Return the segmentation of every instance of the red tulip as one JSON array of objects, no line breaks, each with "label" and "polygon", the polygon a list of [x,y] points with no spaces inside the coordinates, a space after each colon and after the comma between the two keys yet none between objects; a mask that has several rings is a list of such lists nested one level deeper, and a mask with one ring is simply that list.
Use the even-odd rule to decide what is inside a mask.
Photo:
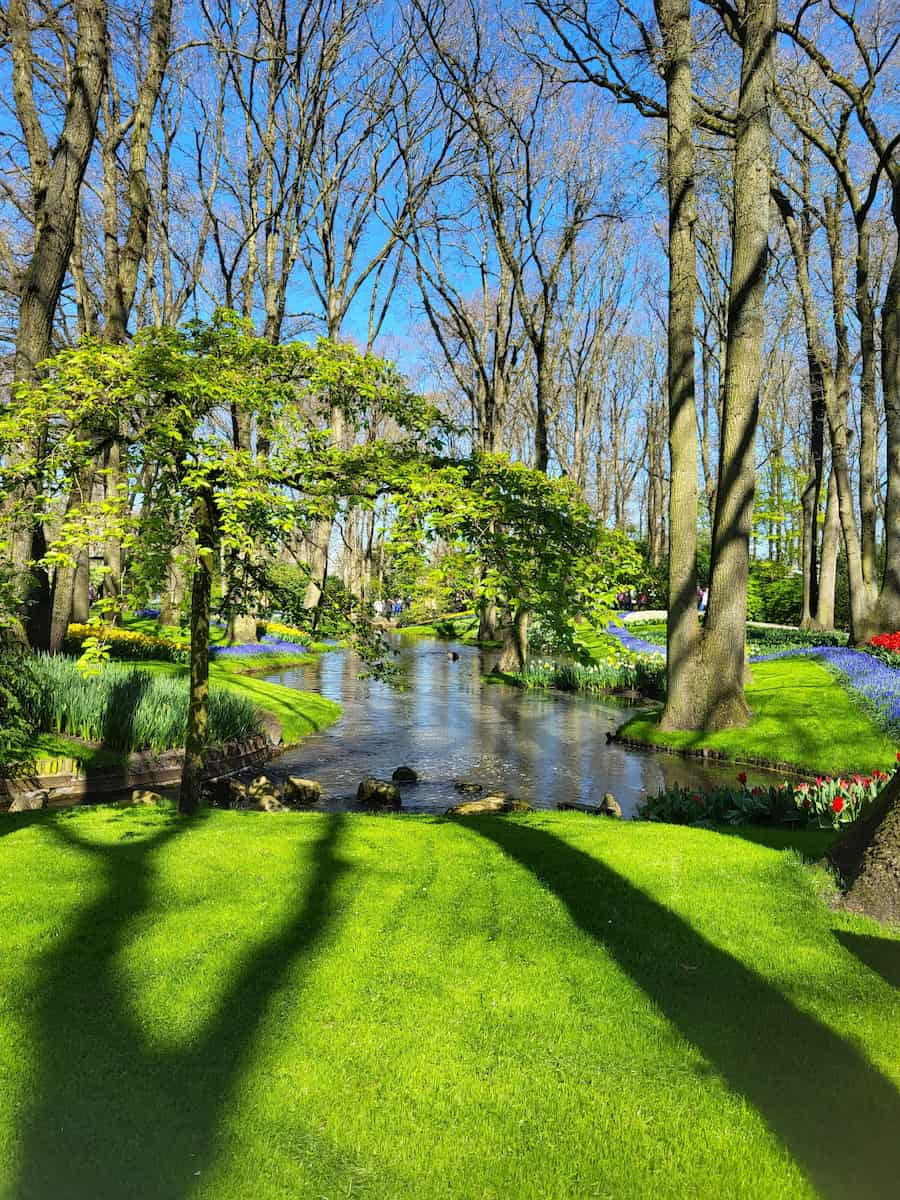
[{"label": "red tulip", "polygon": [[842,812],[844,808],[844,801],[842,797],[836,796],[833,800],[831,806],[833,812],[838,813]]}]

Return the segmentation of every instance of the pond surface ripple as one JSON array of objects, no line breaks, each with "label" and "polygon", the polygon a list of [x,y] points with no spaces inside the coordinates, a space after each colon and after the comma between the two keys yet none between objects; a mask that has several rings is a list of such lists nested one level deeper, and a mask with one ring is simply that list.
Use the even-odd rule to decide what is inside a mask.
[{"label": "pond surface ripple", "polygon": [[[269,681],[319,693],[343,704],[342,718],[327,730],[314,734],[267,766],[266,773],[275,779],[294,774],[320,781],[324,793],[323,810],[353,808],[358,782],[368,775],[389,779],[396,766],[407,765],[419,772],[420,783],[402,789],[404,811],[441,812],[462,798],[452,784],[460,778],[483,784],[484,793],[505,790],[530,802],[535,808],[555,808],[564,803],[598,805],[607,791],[616,796],[626,817],[634,816],[643,798],[675,784],[701,789],[734,782],[737,768],[710,766],[676,756],[632,750],[605,740],[635,709],[621,703],[565,693],[521,689],[482,681],[498,654],[455,643],[396,638],[395,645],[404,688],[358,678],[361,662],[351,651],[331,651],[311,664],[266,676]],[[457,662],[447,657],[451,649],[460,656]]]}]

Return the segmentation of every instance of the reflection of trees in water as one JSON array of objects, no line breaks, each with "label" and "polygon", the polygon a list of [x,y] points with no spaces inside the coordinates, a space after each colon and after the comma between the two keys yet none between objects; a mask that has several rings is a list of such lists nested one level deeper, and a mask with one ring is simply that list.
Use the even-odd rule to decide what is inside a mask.
[{"label": "reflection of trees in water", "polygon": [[654,794],[667,786],[710,787],[734,781],[735,767],[709,767],[696,760],[633,750],[606,741],[606,732],[615,728],[635,710],[573,694],[530,692],[482,681],[492,656],[458,644],[459,662],[447,659],[447,644],[424,641],[400,645],[399,661],[405,687],[401,690],[375,680],[359,680],[360,660],[351,651],[335,651],[319,657],[313,665],[277,677],[279,681],[302,689],[318,691],[344,704],[342,719],[327,731],[313,736],[273,765],[275,772],[314,774],[334,796],[350,796],[364,774],[389,774],[401,762],[416,766],[424,775],[423,786],[404,797],[405,804],[441,809],[456,798],[451,782],[460,775],[476,779],[487,788],[513,791],[541,807],[554,807],[558,800],[597,803],[608,790],[618,797],[626,815],[633,815],[644,794]]}]

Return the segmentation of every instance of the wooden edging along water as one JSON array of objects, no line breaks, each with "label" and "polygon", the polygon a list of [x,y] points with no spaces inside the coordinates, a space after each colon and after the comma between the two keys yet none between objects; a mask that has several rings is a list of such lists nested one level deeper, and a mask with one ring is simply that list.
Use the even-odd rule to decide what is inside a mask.
[{"label": "wooden edging along water", "polygon": [[[161,753],[134,752],[120,769],[93,770],[71,759],[46,760],[55,764],[52,772],[0,778],[0,811],[23,811],[48,807],[59,808],[81,803],[110,801],[134,790],[153,790],[172,786],[179,782],[184,759],[184,750],[173,750]],[[209,749],[205,755],[204,778],[209,782],[268,761],[284,748],[274,744],[263,734],[256,735]]]},{"label": "wooden edging along water", "polygon": [[775,773],[786,774],[802,780],[813,780],[821,776],[821,772],[808,771],[798,765],[769,759],[762,756],[752,756],[732,757],[724,752],[705,747],[694,749],[668,746],[626,737],[620,731],[607,733],[607,741],[625,746],[630,749],[646,750],[689,758],[695,758],[717,765],[749,766]]}]

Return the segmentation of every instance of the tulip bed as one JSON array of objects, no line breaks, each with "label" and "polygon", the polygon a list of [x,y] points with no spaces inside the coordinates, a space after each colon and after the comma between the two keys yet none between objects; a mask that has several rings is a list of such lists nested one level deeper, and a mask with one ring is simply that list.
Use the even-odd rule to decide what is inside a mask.
[{"label": "tulip bed", "polygon": [[876,770],[869,776],[854,775],[850,778],[817,776],[814,781],[795,783],[782,781],[766,787],[758,786],[748,787],[746,772],[737,773],[737,786],[705,790],[674,787],[647,799],[638,812],[643,819],[680,824],[785,824],[839,829],[865,814],[891,777],[887,771]]}]

